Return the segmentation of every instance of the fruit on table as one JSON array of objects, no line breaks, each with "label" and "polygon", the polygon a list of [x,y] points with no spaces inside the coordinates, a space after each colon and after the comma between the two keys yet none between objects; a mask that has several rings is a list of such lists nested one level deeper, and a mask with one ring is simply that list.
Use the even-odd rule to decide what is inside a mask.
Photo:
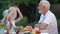
[{"label": "fruit on table", "polygon": [[11,27],[7,27],[6,29],[6,33],[4,34],[9,34],[10,28]]},{"label": "fruit on table", "polygon": [[27,30],[28,29],[31,33],[33,29],[32,26],[26,26]]},{"label": "fruit on table", "polygon": [[0,28],[3,28],[3,24],[0,23]]},{"label": "fruit on table", "polygon": [[36,34],[34,30],[31,34]]},{"label": "fruit on table", "polygon": [[27,31],[27,28],[21,28],[20,31]]},{"label": "fruit on table", "polygon": [[5,34],[9,34],[7,31]]},{"label": "fruit on table", "polygon": [[25,30],[27,30],[27,28],[22,28]]},{"label": "fruit on table", "polygon": [[40,30],[36,29],[34,29],[31,34],[40,34]]},{"label": "fruit on table", "polygon": [[20,31],[28,31],[32,32],[33,29],[32,26],[27,26],[24,28],[20,28]]},{"label": "fruit on table", "polygon": [[10,31],[10,27],[7,27],[6,30],[8,33]]},{"label": "fruit on table", "polygon": [[19,34],[20,30],[18,30],[17,29],[16,34]]},{"label": "fruit on table", "polygon": [[29,26],[30,33],[31,32],[32,32],[33,29],[32,26]]},{"label": "fruit on table", "polygon": [[36,34],[40,34],[40,30],[36,29],[35,28],[35,32]]},{"label": "fruit on table", "polygon": [[29,26],[24,27],[27,28],[29,31]]}]

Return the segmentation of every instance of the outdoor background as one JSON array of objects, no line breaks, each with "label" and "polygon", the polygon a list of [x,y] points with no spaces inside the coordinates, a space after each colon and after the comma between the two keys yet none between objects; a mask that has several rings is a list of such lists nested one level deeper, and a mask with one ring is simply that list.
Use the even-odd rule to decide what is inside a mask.
[{"label": "outdoor background", "polygon": [[[16,4],[19,8],[23,16],[23,19],[19,22],[15,24],[18,26],[23,26],[30,25],[34,27],[35,24],[38,23],[39,17],[40,19],[40,14],[38,12],[38,8],[37,10],[38,4],[40,0],[0,0],[0,20],[4,19],[3,18],[3,14],[2,16],[4,10],[8,9],[9,2]],[[60,0],[48,0],[51,4],[51,9],[50,9],[56,16],[58,24],[58,29],[60,34]],[[17,15],[17,17],[18,17],[18,16]]]}]

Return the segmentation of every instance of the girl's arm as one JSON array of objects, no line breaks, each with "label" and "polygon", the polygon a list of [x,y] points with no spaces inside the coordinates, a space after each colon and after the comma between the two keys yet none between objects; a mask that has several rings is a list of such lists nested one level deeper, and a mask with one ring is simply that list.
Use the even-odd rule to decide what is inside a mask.
[{"label": "girl's arm", "polygon": [[17,13],[18,11],[19,16],[16,20],[15,18],[15,22],[20,22],[18,21],[22,20],[23,17],[18,7],[17,9]]}]

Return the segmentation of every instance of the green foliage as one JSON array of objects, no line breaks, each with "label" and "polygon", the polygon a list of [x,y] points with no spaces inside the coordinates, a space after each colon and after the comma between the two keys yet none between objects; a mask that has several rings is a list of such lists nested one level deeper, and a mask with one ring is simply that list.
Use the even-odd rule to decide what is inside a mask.
[{"label": "green foliage", "polygon": [[2,15],[4,10],[8,8],[8,6],[6,5],[8,5],[7,1],[5,2],[6,1],[1,1],[0,4],[0,21],[3,17],[3,15]]},{"label": "green foliage", "polygon": [[[3,17],[2,13],[3,13],[4,10],[8,8],[8,2],[10,2],[14,3],[18,5],[20,4],[24,4],[28,7],[30,7],[29,4],[37,4],[39,0],[7,0],[3,1],[0,1],[0,19],[4,18]],[[35,21],[31,23],[28,23],[28,19],[29,18],[25,17],[19,22],[15,24],[18,26],[20,25],[23,26],[30,25],[34,27],[35,24],[39,22],[38,21],[40,15],[36,12],[37,13],[33,16],[34,15],[30,14],[34,17]],[[57,4],[55,3],[60,3],[59,1],[60,1],[60,0],[49,0],[51,2],[49,3]],[[60,22],[60,18],[58,21],[58,27],[60,31],[60,24],[59,26]],[[34,8],[30,8],[32,9],[32,13],[34,13]],[[54,14],[55,13],[56,14],[56,13],[55,10],[52,10]],[[57,17],[58,19],[58,16],[56,15]]]},{"label": "green foliage", "polygon": [[29,6],[29,4],[37,4],[38,2],[38,0],[11,0],[10,2],[14,3],[18,5],[19,4],[26,4],[24,5]]},{"label": "green foliage", "polygon": [[59,0],[49,0],[50,2],[50,3],[54,4],[58,3]]},{"label": "green foliage", "polygon": [[28,23],[28,18],[27,17],[23,17],[23,18],[20,22],[16,23],[16,26],[25,26],[29,25],[33,27],[34,27],[34,25],[38,23],[38,20],[35,21],[31,23]]},{"label": "green foliage", "polygon": [[60,19],[57,20],[58,24],[58,28],[60,32]]},{"label": "green foliage", "polygon": [[[9,0],[7,1],[13,2],[19,4],[24,3],[26,5],[30,4],[29,3],[33,4],[37,4],[39,0]],[[59,1],[60,1],[60,0],[49,0],[47,1],[51,1],[49,2],[53,4],[60,3]]]},{"label": "green foliage", "polygon": [[34,22],[27,24],[33,27],[34,29],[34,25],[38,23],[37,19],[36,22],[35,20]]},{"label": "green foliage", "polygon": [[3,17],[2,13],[4,13],[2,11],[4,10],[0,9],[0,21]]},{"label": "green foliage", "polygon": [[58,19],[58,28],[59,34],[60,34],[60,19]]},{"label": "green foliage", "polygon": [[19,22],[15,24],[18,26],[26,26],[28,23],[28,18],[27,17],[23,17],[23,19]]}]

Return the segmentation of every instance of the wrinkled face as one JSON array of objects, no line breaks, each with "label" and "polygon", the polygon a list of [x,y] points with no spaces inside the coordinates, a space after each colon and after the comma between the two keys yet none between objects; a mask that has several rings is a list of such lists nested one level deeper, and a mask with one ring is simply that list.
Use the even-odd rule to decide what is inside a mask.
[{"label": "wrinkled face", "polygon": [[46,7],[41,3],[43,2],[40,2],[38,7],[39,13],[43,13],[43,14],[47,11]]}]

